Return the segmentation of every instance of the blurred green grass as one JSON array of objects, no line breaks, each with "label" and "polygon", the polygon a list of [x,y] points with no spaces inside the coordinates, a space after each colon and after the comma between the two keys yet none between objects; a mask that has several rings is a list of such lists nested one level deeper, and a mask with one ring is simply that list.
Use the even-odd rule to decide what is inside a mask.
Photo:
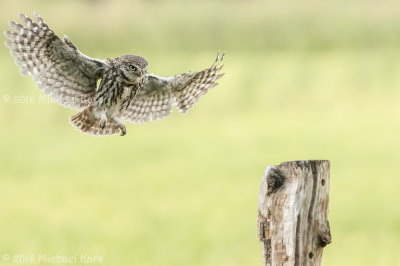
[{"label": "blurred green grass", "polygon": [[[284,161],[302,159],[331,159],[330,223],[334,242],[324,249],[323,265],[395,265],[400,263],[400,206],[398,202],[400,143],[400,55],[400,20],[397,2],[352,1],[304,2],[221,1],[217,2],[169,1],[5,1],[1,3],[1,29],[6,30],[8,20],[15,20],[18,12],[38,12],[59,35],[67,34],[83,52],[90,56],[103,58],[132,53],[144,56],[150,62],[150,71],[165,76],[208,67],[219,48],[226,51],[225,76],[217,87],[207,95],[185,116],[174,113],[167,120],[141,125],[129,125],[127,137],[96,138],[83,135],[70,126],[68,118],[77,112],[52,104],[37,103],[41,93],[31,79],[20,75],[6,47],[0,48],[0,96],[10,95],[10,101],[0,100],[0,210],[0,254],[102,255],[104,265],[262,265],[262,258],[257,236],[257,203],[260,178],[265,166]],[[23,103],[26,96],[34,98],[35,103]],[[13,265],[7,262],[1,261],[0,265]]]}]

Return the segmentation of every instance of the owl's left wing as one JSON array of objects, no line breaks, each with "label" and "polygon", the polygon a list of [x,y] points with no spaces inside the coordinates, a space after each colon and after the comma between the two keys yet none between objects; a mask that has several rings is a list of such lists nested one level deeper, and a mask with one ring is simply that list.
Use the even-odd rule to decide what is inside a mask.
[{"label": "owl's left wing", "polygon": [[121,117],[123,119],[133,123],[143,123],[165,118],[171,113],[174,104],[180,113],[186,113],[199,99],[203,95],[207,93],[209,89],[219,84],[216,81],[224,75],[219,73],[223,65],[219,64],[224,59],[224,54],[221,56],[218,54],[214,64],[209,68],[193,73],[189,72],[166,78],[157,76],[152,74],[148,75],[148,81],[144,88],[140,90],[130,103],[125,111],[123,111]]},{"label": "owl's left wing", "polygon": [[11,55],[15,57],[15,62],[20,68],[22,74],[27,75],[32,75],[34,79],[38,84],[39,89],[43,90],[46,95],[50,95],[53,100],[66,107],[77,109],[82,109],[89,106],[95,94],[97,81],[108,67],[107,63],[101,60],[91,58],[81,53],[73,43],[65,36],[63,40],[58,37],[48,26],[39,15],[35,13],[35,22],[24,14],[20,14],[20,18],[24,25],[11,21],[10,24],[12,31],[5,31],[6,40],[5,45],[10,48]]}]

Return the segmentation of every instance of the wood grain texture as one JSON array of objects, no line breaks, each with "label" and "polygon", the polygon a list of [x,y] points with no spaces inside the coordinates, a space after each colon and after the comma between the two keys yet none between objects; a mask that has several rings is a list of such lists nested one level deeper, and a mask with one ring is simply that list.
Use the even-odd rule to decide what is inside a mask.
[{"label": "wood grain texture", "polygon": [[328,212],[330,176],[330,162],[325,160],[313,160],[311,161],[301,161],[285,162],[277,166],[270,166],[266,168],[262,178],[260,190],[258,212],[258,234],[262,247],[265,265],[321,265],[323,247],[331,242],[331,237],[328,219]]}]

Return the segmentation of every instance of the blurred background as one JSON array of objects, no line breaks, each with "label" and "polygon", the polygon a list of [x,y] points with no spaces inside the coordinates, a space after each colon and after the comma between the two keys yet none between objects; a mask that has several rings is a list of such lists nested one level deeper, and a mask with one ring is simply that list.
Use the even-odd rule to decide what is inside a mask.
[{"label": "blurred background", "polygon": [[175,112],[167,119],[153,123],[127,126],[127,136],[92,137],[81,134],[69,124],[68,118],[77,112],[51,103],[38,103],[42,94],[30,77],[21,76],[6,47],[0,48],[0,210],[0,255],[9,254],[9,260],[0,259],[0,265],[12,265],[14,255],[40,254],[70,256],[84,254],[101,257],[103,265],[262,265],[262,255],[257,234],[257,203],[261,176],[266,166],[292,160],[315,159],[331,159],[330,221],[333,243],[324,249],[323,265],[400,265],[400,206],[399,202],[400,138],[400,4],[392,1],[240,1],[23,1],[2,0],[0,4],[0,30],[8,30],[8,20],[18,20],[17,14],[38,12],[58,35],[67,34],[83,53],[96,58],[116,57],[125,54],[138,54],[148,59],[150,72],[165,76],[208,67],[213,61],[218,50],[226,51],[224,78],[185,116]]}]

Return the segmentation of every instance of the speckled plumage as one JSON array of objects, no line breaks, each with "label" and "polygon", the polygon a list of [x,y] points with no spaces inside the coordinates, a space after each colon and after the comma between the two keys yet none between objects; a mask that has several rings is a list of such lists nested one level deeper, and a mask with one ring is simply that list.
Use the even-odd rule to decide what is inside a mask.
[{"label": "speckled plumage", "polygon": [[[65,36],[62,40],[47,26],[39,15],[34,14],[35,22],[24,14],[20,14],[20,18],[24,25],[13,22],[9,23],[13,31],[6,31],[5,35],[7,39],[6,44],[20,69],[23,75],[32,75],[38,86],[44,93],[63,106],[82,111],[71,118],[71,123],[82,132],[92,135],[107,135],[118,134],[125,135],[126,128],[121,119],[134,123],[141,123],[158,120],[167,117],[171,112],[174,104],[180,113],[186,113],[198,101],[200,96],[207,93],[209,89],[217,85],[216,80],[224,75],[218,73],[223,66],[218,64],[224,58],[218,54],[215,63],[210,67],[198,72],[189,72],[166,78],[147,73],[148,62],[142,57],[134,55],[128,55],[106,60],[93,59],[81,53],[73,43]],[[100,86],[97,89],[97,82],[101,78]]]}]

